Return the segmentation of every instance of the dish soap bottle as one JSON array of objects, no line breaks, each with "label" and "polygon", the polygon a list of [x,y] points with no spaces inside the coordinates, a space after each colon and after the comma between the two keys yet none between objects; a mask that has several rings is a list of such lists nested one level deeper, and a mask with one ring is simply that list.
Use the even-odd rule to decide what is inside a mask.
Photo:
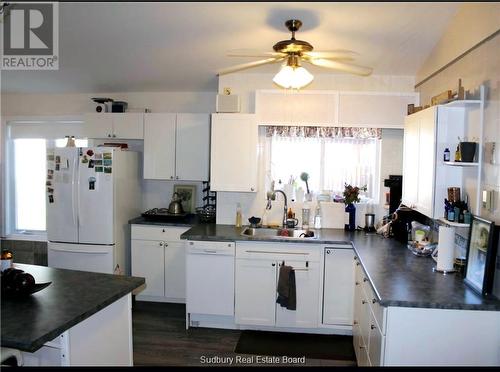
[{"label": "dish soap bottle", "polygon": [[236,216],[236,221],[235,226],[238,227],[242,227],[242,221],[241,204],[239,203],[237,203]]},{"label": "dish soap bottle", "polygon": [[461,160],[461,155],[459,147],[459,146],[458,144],[455,152],[455,159],[453,159],[457,162],[460,162]]}]

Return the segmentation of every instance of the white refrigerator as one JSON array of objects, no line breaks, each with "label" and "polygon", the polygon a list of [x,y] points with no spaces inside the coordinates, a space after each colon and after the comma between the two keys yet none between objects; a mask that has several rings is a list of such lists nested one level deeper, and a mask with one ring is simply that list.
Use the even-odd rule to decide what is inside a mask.
[{"label": "white refrigerator", "polygon": [[102,147],[86,148],[67,147],[47,149],[46,209],[47,213],[48,258],[48,267],[62,268],[87,271],[130,275],[130,232],[128,220],[139,215],[141,211],[140,153],[112,147]]}]

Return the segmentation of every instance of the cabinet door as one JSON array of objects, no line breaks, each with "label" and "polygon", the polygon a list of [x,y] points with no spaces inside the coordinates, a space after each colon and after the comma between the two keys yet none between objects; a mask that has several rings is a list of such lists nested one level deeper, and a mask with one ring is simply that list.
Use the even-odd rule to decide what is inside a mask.
[{"label": "cabinet door", "polygon": [[204,181],[208,180],[209,174],[209,158],[210,154],[209,150],[210,140],[210,116],[207,114],[177,114],[176,137],[176,179],[195,181]]},{"label": "cabinet door", "polygon": [[164,296],[164,249],[162,241],[133,240],[132,239],[131,247],[132,276],[144,277],[146,286],[144,290],[138,294],[142,295],[159,296]]},{"label": "cabinet door", "polygon": [[324,269],[323,322],[325,324],[352,325],[353,309],[354,273],[354,262],[352,249],[341,249],[325,248]]},{"label": "cabinet door", "polygon": [[315,328],[318,326],[319,292],[319,264],[310,262],[306,268],[306,263],[302,261],[286,261],[286,265],[291,266],[295,269],[296,295],[296,310],[289,310],[276,303],[276,327]]},{"label": "cabinet door", "polygon": [[416,208],[419,212],[433,219],[435,173],[436,151],[436,107],[432,107],[424,110],[420,113],[419,128],[419,157],[418,172],[417,189],[418,187]]},{"label": "cabinet door", "polygon": [[175,175],[175,143],[176,121],[176,114],[165,114],[150,113],[145,114],[144,129],[144,178],[147,179],[173,180]]},{"label": "cabinet door", "polygon": [[251,325],[274,326],[275,322],[276,298],[276,285],[277,265],[275,261],[267,260],[237,259],[235,271],[235,324]]},{"label": "cabinet door", "polygon": [[106,113],[90,113],[84,115],[84,132],[87,138],[112,138],[113,130],[113,115]]},{"label": "cabinet door", "polygon": [[165,295],[166,298],[180,299],[184,300],[186,296],[185,286],[186,278],[186,273],[185,269],[186,265],[185,254],[185,242],[178,242],[166,241],[164,244],[164,261]]},{"label": "cabinet door", "polygon": [[376,323],[374,315],[370,311],[370,318],[369,322],[370,330],[369,328],[368,347],[368,354],[371,366],[382,366],[382,355],[384,343],[384,337],[381,333],[377,323]]},{"label": "cabinet door", "polygon": [[113,121],[113,133],[112,137],[122,139],[144,139],[144,114],[140,113],[112,113]]},{"label": "cabinet door", "polygon": [[419,169],[419,122],[420,116],[418,112],[414,114],[410,115],[405,118],[404,137],[403,166],[403,177],[402,200],[407,206],[411,207],[417,203],[418,182],[419,177],[418,173]]},{"label": "cabinet door", "polygon": [[212,191],[224,191],[257,192],[257,138],[258,128],[254,114],[213,114],[212,119],[211,142],[211,166],[210,164],[211,188]]}]

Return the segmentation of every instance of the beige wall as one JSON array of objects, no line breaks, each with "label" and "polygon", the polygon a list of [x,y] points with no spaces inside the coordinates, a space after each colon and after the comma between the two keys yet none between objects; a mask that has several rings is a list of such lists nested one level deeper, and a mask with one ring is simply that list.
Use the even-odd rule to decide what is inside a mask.
[{"label": "beige wall", "polygon": [[[500,81],[500,34],[497,35],[439,73],[416,89],[420,94],[421,104],[429,104],[431,97],[447,89],[455,89],[459,78],[466,89],[475,89],[481,84],[486,85],[486,98],[484,118],[484,143],[496,143],[496,155],[492,164],[488,161],[483,161],[482,188],[495,191],[495,208],[493,212],[482,209],[481,216],[491,219],[500,225]],[[471,47],[474,42],[469,35],[476,35],[476,43],[484,39],[486,31],[494,29],[492,25],[496,24],[500,29],[500,4],[482,4],[468,5],[464,4],[450,24],[448,29],[417,76],[423,76],[429,69],[434,71],[441,67],[440,64],[445,64],[457,57],[457,52]],[[472,128],[469,136],[479,136],[479,128]],[[472,195],[475,190],[466,188],[467,192]],[[453,40],[453,48],[448,45],[449,40]],[[465,9],[469,17],[465,23]],[[460,25],[460,33],[455,32]]]}]

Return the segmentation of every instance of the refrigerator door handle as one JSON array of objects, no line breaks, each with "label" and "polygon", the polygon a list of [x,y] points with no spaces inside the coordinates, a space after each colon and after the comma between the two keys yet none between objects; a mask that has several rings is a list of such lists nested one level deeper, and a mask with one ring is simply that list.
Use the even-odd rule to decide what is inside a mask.
[{"label": "refrigerator door handle", "polygon": [[73,169],[74,169],[73,173],[72,182],[72,208],[73,224],[77,226],[77,209],[75,203],[76,205],[76,194],[78,193],[77,182],[78,172],[79,158],[77,155],[74,159]]},{"label": "refrigerator door handle", "polygon": [[89,251],[75,250],[58,248],[50,247],[49,249],[53,251],[66,252],[70,253],[87,254],[105,254],[103,255],[109,254],[109,252],[97,251]]}]

